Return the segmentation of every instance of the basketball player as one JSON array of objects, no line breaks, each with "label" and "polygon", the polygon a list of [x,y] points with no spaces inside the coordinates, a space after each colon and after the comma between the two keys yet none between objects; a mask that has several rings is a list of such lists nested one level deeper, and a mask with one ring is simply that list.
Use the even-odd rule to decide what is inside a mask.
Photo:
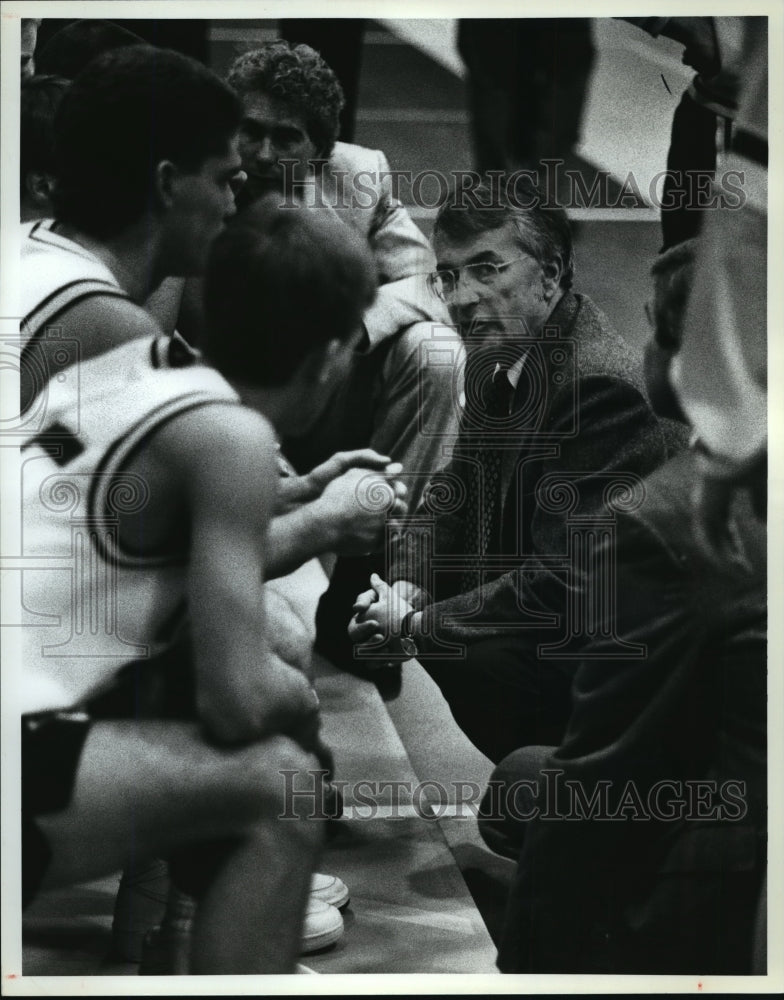
[{"label": "basketball player", "polygon": [[[180,56],[149,49],[129,49],[98,62],[78,83],[61,119],[62,168],[56,209],[59,222],[29,226],[28,242],[34,253],[28,257],[24,289],[27,299],[28,370],[36,375],[26,401],[34,403],[48,376],[79,374],[83,387],[89,370],[93,386],[114,385],[105,378],[127,361],[132,390],[135,352],[158,329],[139,305],[160,276],[201,267],[205,244],[233,210],[231,186],[238,165],[230,142],[236,122],[234,100],[205,69]],[[48,784],[55,798],[41,801],[36,780],[26,781],[35,811],[50,812],[70,796],[67,753],[37,753],[50,771],[54,758],[67,769]],[[66,429],[65,444],[57,443],[59,424],[41,422],[42,433],[33,433],[42,411],[31,410],[29,449],[68,456],[72,449]],[[69,694],[55,687],[54,702],[29,679],[24,710],[46,710]],[[217,712],[210,724],[224,737],[226,693],[200,704],[203,713]],[[67,850],[59,854],[69,860],[47,876],[55,883],[74,877],[74,853]],[[184,107],[197,106],[203,130],[179,125]],[[90,812],[95,800],[73,789],[77,820]],[[313,695],[296,677],[295,687],[305,699],[309,728],[313,726]],[[150,347],[160,365],[176,362],[178,351]],[[99,355],[113,344],[126,344],[130,353],[105,361]],[[55,412],[55,396],[46,389],[43,414],[48,420]],[[232,786],[228,776],[215,773],[212,784],[227,791]],[[272,689],[269,700],[272,732],[279,714]],[[157,131],[150,128],[149,106],[155,92]],[[103,853],[88,846],[88,861],[104,864]],[[253,727],[240,720],[235,736],[247,738]],[[201,369],[199,392],[216,389]],[[264,493],[254,497],[254,506],[269,515]],[[103,814],[109,819],[111,797],[101,792]],[[181,830],[191,831],[197,826],[192,815],[181,822]],[[121,392],[112,398],[120,412],[128,401]],[[216,958],[209,949],[198,952],[207,966]],[[47,532],[38,532],[41,552],[50,544]],[[57,733],[37,721],[30,732]],[[103,831],[96,837],[101,846],[115,841]],[[154,763],[166,785],[166,768],[159,759]],[[168,388],[159,395],[168,408],[172,398]],[[297,899],[296,881],[287,888],[287,897]],[[36,762],[36,751],[27,749],[25,760]],[[264,446],[263,436],[253,442],[253,452]],[[244,944],[259,940],[258,926]],[[77,660],[80,675],[90,656]],[[155,782],[150,789],[161,797],[161,785]],[[143,162],[134,146],[148,150]],[[122,773],[111,778],[122,789]],[[88,742],[85,761],[94,759]],[[48,286],[32,281],[48,277]],[[53,325],[60,336],[47,336]],[[245,762],[243,776],[253,775]],[[203,799],[210,798],[208,779]],[[254,554],[261,536],[254,535]],[[203,786],[194,776],[193,789]],[[176,534],[166,542],[177,544]]]},{"label": "basketball player", "polygon": [[[194,843],[203,848],[177,853],[172,877],[199,898],[190,962],[191,972],[228,973],[290,971],[298,952],[301,923],[320,837],[318,822],[280,822],[284,809],[282,772],[318,767],[318,704],[304,675],[274,655],[265,629],[263,571],[265,530],[278,485],[275,433],[312,424],[347,366],[375,287],[374,273],[359,239],[317,210],[287,214],[266,198],[217,240],[207,284],[210,330],[206,349],[219,372],[190,362],[158,368],[156,340],[137,338],[67,370],[69,378],[46,385],[46,429],[30,435],[23,448],[28,554],[54,559],[70,555],[79,524],[86,527],[80,544],[89,547],[91,601],[100,582],[107,601],[114,597],[115,630],[72,650],[72,573],[41,568],[26,581],[25,606],[35,614],[60,615],[64,629],[27,627],[23,686],[26,891],[82,880],[119,868],[134,851],[144,857]],[[93,720],[82,708],[117,682],[120,647],[161,649],[161,639],[184,600],[192,631],[197,721]],[[277,327],[259,327],[260,302],[275,304],[276,293],[293,316],[282,348]],[[333,319],[329,325],[300,322],[311,305],[305,286]]]}]

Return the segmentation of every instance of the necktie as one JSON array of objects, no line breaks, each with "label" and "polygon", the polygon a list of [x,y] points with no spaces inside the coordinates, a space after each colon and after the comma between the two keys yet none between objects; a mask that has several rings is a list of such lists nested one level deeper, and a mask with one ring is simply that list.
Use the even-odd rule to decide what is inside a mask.
[{"label": "necktie", "polygon": [[461,593],[476,588],[480,581],[479,572],[486,555],[500,553],[501,506],[503,501],[501,478],[503,451],[498,444],[485,439],[486,435],[503,433],[503,428],[494,425],[509,414],[515,390],[509,381],[505,370],[498,369],[482,395],[484,414],[484,433],[470,450],[469,457],[463,552],[471,565],[466,567],[462,575]]},{"label": "necktie", "polygon": [[506,370],[499,368],[494,374],[485,393],[485,410],[488,416],[495,418],[505,417],[509,415],[514,394],[514,388],[510,382]]}]

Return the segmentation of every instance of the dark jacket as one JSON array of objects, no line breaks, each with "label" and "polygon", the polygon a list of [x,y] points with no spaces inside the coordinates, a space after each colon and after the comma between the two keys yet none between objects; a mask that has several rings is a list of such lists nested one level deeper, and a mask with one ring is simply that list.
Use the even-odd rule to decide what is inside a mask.
[{"label": "dark jacket", "polygon": [[737,497],[733,527],[746,565],[708,565],[693,542],[689,498],[697,468],[689,452],[668,463],[646,482],[645,501],[638,511],[620,516],[611,561],[616,568],[618,601],[615,630],[624,640],[645,646],[645,656],[608,662],[604,641],[592,643],[574,681],[572,714],[564,741],[544,766],[560,772],[561,804],[558,813],[568,812],[575,801],[565,782],[575,782],[587,802],[606,781],[606,806],[615,819],[578,815],[568,821],[537,818],[528,824],[498,962],[504,972],[573,972],[739,974],[751,972],[752,929],[765,863],[766,757],[766,545],[764,524],[754,517],[748,496]]},{"label": "dark jacket", "polygon": [[[514,398],[513,413],[504,429],[491,432],[482,427],[481,405],[472,407],[470,369],[467,373],[466,411],[450,465],[434,479],[408,530],[393,542],[388,580],[409,579],[427,592],[423,625],[427,634],[417,643],[424,654],[441,649],[444,643],[471,643],[517,629],[523,642],[558,641],[567,577],[569,521],[581,517],[593,518],[607,511],[608,488],[641,480],[665,460],[667,452],[664,432],[647,399],[641,365],[625,341],[613,331],[605,315],[586,296],[568,292],[559,303],[539,338],[532,342]],[[477,455],[491,446],[501,449],[499,537],[494,556],[483,564],[486,582],[481,594],[477,589],[479,566],[470,539],[477,527],[468,521],[477,515],[467,499],[472,492],[485,495],[483,480],[477,477]],[[475,588],[465,591],[466,570],[475,570]]]}]

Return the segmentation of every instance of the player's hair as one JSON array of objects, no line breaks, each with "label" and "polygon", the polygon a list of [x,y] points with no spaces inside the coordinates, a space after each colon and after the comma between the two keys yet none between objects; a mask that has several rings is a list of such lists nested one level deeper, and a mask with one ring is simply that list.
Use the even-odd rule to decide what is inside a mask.
[{"label": "player's hair", "polygon": [[261,92],[279,101],[301,117],[306,127],[307,134],[316,147],[317,157],[328,158],[332,151],[339,131],[339,116],[345,102],[343,92],[335,74],[317,51],[304,44],[293,45],[283,40],[276,40],[239,56],[229,69],[228,82],[241,96],[248,93]]},{"label": "player's hair", "polygon": [[114,236],[141,218],[150,205],[156,169],[166,159],[185,172],[197,172],[210,156],[224,155],[239,126],[242,111],[237,96],[217,76],[197,61],[175,51],[140,45],[110,51],[96,58],[72,83],[61,103],[55,119],[56,184],[53,196],[56,219],[72,224],[98,239]]},{"label": "player's hair", "polygon": [[55,167],[54,140],[54,120],[57,109],[69,84],[67,79],[51,75],[38,75],[22,81],[20,109],[20,191],[24,196],[26,180],[30,171],[40,171],[54,175]]},{"label": "player's hair", "polygon": [[654,285],[653,315],[655,340],[661,347],[673,351],[679,350],[682,344],[685,314],[693,283],[698,239],[690,238],[659,253],[651,268]]},{"label": "player's hair", "polygon": [[347,340],[358,330],[365,309],[373,302],[377,282],[374,262],[365,241],[326,209],[306,206],[281,207],[279,196],[272,194],[262,197],[232,219],[213,244],[206,271],[204,297],[207,326],[205,355],[227,378],[250,384],[278,387],[290,380],[309,353],[334,339]]},{"label": "player's hair", "polygon": [[111,21],[99,19],[81,19],[67,25],[51,36],[36,54],[37,72],[58,75],[72,80],[98,55],[116,49],[144,43],[144,39],[125,28]]},{"label": "player's hair", "polygon": [[517,243],[524,252],[531,255],[543,265],[559,260],[561,267],[560,287],[567,291],[573,284],[575,265],[571,228],[564,210],[558,206],[546,207],[541,195],[530,183],[515,182],[512,175],[507,179],[502,177],[500,183],[480,183],[468,192],[458,190],[449,194],[439,208],[434,227],[434,235],[440,235],[459,243],[472,240],[481,234],[499,229],[512,220],[517,231]]}]

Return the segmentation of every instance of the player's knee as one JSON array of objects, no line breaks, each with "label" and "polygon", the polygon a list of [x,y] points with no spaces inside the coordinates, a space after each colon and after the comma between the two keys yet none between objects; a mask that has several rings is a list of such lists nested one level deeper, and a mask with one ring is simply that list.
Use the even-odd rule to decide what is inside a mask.
[{"label": "player's knee", "polygon": [[[243,823],[285,816],[292,813],[290,801],[292,788],[313,787],[321,770],[317,758],[301,749],[295,742],[285,737],[278,736],[252,744],[233,754],[223,776],[239,821]],[[290,818],[299,818],[301,814],[300,800],[297,800],[298,807]]]}]

